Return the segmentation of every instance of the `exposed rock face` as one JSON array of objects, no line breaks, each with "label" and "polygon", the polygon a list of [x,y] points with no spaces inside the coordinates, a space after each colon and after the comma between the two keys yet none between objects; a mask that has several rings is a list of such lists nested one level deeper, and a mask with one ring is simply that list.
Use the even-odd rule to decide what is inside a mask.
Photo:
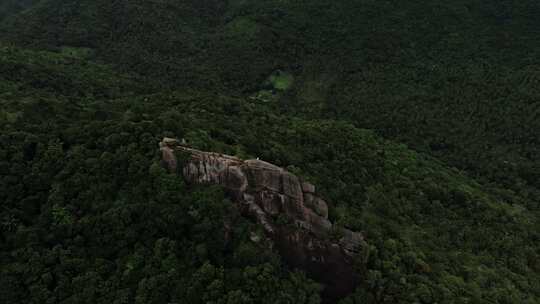
[{"label": "exposed rock face", "polygon": [[[301,180],[293,174],[272,164],[259,160],[243,160],[232,156],[196,150],[182,146],[177,140],[166,138],[160,144],[164,165],[173,172],[181,169],[184,177],[188,183],[222,185],[238,205],[243,214],[255,219],[265,230],[287,262],[310,273],[314,278],[325,284],[327,296],[334,298],[352,292],[358,279],[352,267],[353,260],[365,245],[363,235],[343,228],[338,233],[329,220],[327,203],[316,194],[314,185]],[[183,167],[177,168],[178,164],[174,151],[187,152],[189,156]]]}]

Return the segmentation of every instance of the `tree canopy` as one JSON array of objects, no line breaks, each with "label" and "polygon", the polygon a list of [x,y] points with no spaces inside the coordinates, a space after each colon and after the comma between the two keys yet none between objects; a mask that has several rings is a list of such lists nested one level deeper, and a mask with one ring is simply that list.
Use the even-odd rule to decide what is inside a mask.
[{"label": "tree canopy", "polygon": [[536,303],[540,301],[540,225],[539,92],[540,4],[536,1],[411,1],[202,1],[70,1],[46,0],[21,2],[5,1],[0,7],[0,282],[0,303],[321,303],[325,287],[287,265],[254,223],[242,217],[221,188],[186,186],[181,176],[166,172],[161,166],[157,143],[164,137],[184,138],[195,148],[272,162],[314,183],[329,204],[330,218],[339,225],[364,233],[369,246],[367,263],[355,266],[363,278],[356,291],[340,303]]}]

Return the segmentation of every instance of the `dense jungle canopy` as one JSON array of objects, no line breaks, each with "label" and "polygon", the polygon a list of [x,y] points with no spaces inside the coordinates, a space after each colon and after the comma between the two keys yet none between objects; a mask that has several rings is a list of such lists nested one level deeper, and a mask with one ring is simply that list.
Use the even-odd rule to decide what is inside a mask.
[{"label": "dense jungle canopy", "polygon": [[[540,2],[535,0],[453,0],[449,1],[311,0],[1,0],[0,11],[0,303],[324,303],[324,286],[286,263],[267,241],[253,242],[251,235],[262,231],[254,222],[242,217],[220,187],[187,186],[181,177],[161,168],[157,144],[164,136],[182,138],[195,148],[249,158],[255,156],[285,168],[314,183],[329,202],[330,218],[337,224],[363,233],[369,246],[369,259],[357,269],[362,278],[355,292],[340,300],[340,304],[379,303],[540,303]],[[225,233],[225,219],[232,228],[230,240],[219,237]]]}]

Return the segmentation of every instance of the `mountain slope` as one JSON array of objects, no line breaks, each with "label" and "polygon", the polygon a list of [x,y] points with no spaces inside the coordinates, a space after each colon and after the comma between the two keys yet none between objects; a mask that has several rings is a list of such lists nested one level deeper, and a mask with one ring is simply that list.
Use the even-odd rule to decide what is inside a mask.
[{"label": "mountain slope", "polygon": [[5,40],[36,48],[84,47],[93,50],[96,58],[112,63],[123,72],[136,71],[152,85],[170,89],[196,88],[240,96],[256,95],[268,88],[266,79],[278,70],[292,75],[293,85],[276,100],[285,112],[312,118],[345,119],[362,128],[374,129],[381,135],[407,144],[416,150],[428,153],[454,166],[467,170],[478,179],[510,188],[531,200],[531,207],[537,209],[539,199],[538,121],[539,77],[540,24],[535,16],[540,15],[540,4],[536,1],[495,2],[491,1],[423,1],[409,2],[345,1],[340,2],[321,0],[307,2],[283,1],[115,1],[69,1],[47,0],[4,24]]},{"label": "mountain slope", "polygon": [[[43,302],[66,303],[163,303],[174,302],[205,303],[217,299],[234,303],[260,301],[269,290],[280,290],[268,303],[291,301],[299,303],[319,303],[321,287],[298,272],[282,268],[279,257],[269,249],[265,240],[255,243],[249,239],[259,231],[257,227],[240,217],[220,189],[189,189],[180,178],[166,173],[159,165],[156,139],[166,133],[168,120],[156,117],[148,121],[133,103],[117,103],[109,98],[122,96],[132,99],[130,91],[139,93],[137,77],[113,73],[108,66],[88,63],[70,56],[8,48],[2,48],[0,65],[10,73],[2,73],[0,152],[2,156],[0,182],[2,207],[1,212],[0,258],[2,265],[0,280],[4,287],[0,293],[0,303],[34,303]],[[49,82],[43,75],[54,75],[57,81]]]},{"label": "mountain slope", "polygon": [[364,233],[370,246],[368,262],[355,269],[365,279],[343,303],[537,303],[540,296],[539,216],[540,178],[538,107],[539,5],[537,1],[502,2],[484,1],[309,1],[72,1],[44,0],[2,21],[0,39],[11,46],[0,47],[0,163],[1,239],[2,302],[119,303],[215,302],[234,303],[319,303],[323,287],[285,265],[265,240],[255,243],[261,229],[239,216],[219,189],[192,188],[160,169],[157,143],[164,137],[182,137],[198,149],[267,160],[313,182],[329,202],[331,220],[337,224]]},{"label": "mountain slope", "polygon": [[[267,247],[250,241],[249,234],[257,229],[237,216],[217,190],[187,190],[179,179],[164,173],[157,165],[158,157],[156,144],[162,136],[185,137],[194,147],[243,156],[252,155],[282,165],[314,182],[330,203],[330,217],[339,224],[364,233],[371,247],[367,264],[358,266],[365,280],[345,303],[360,301],[392,303],[436,302],[535,303],[538,299],[538,219],[523,209],[523,199],[506,190],[495,197],[461,172],[448,168],[441,162],[380,138],[370,131],[359,129],[348,123],[329,120],[307,120],[275,115],[273,107],[240,98],[226,97],[196,90],[134,96],[94,95],[91,99],[73,89],[56,89],[52,95],[49,85],[41,86],[42,73],[28,73],[23,77],[4,73],[2,84],[25,89],[2,95],[2,152],[6,157],[1,166],[3,171],[2,188],[11,190],[3,193],[2,241],[3,286],[10,286],[1,295],[6,302],[48,299],[63,303],[72,301],[109,302],[120,299],[158,303],[187,300],[193,303],[215,299],[260,299],[265,290],[282,289],[284,299],[294,295],[297,303],[316,303],[318,286],[292,272],[281,272],[277,257]],[[69,66],[85,78],[83,91],[118,91],[118,86],[138,87],[139,82],[117,84],[111,80],[103,87],[91,79],[123,79],[104,68],[82,63]],[[61,65],[66,58],[53,54],[4,49],[3,59],[20,64],[16,71],[35,68],[27,61],[36,57],[47,72],[69,69]],[[225,233],[222,218],[234,223],[233,239],[223,243],[207,236]],[[258,273],[266,273],[256,287],[247,283]],[[221,279],[223,275],[238,278],[233,281]]]}]

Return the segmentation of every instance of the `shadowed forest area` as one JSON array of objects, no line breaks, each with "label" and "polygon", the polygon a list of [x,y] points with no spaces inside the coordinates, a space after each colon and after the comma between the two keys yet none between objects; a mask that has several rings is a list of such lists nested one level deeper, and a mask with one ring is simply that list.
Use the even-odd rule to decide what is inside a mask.
[{"label": "shadowed forest area", "polygon": [[361,232],[369,245],[367,261],[353,266],[361,278],[356,291],[340,300],[339,304],[382,303],[540,303],[540,31],[540,2],[529,0],[416,1],[331,0],[155,0],[53,0],[3,1],[0,5],[0,303],[325,303],[324,287],[300,270],[288,266],[267,240],[253,242],[253,234],[262,234],[262,228],[240,214],[221,187],[187,186],[181,177],[161,168],[158,144],[163,137],[184,138],[193,148],[272,162],[312,182],[329,203],[329,218],[339,226]]}]

